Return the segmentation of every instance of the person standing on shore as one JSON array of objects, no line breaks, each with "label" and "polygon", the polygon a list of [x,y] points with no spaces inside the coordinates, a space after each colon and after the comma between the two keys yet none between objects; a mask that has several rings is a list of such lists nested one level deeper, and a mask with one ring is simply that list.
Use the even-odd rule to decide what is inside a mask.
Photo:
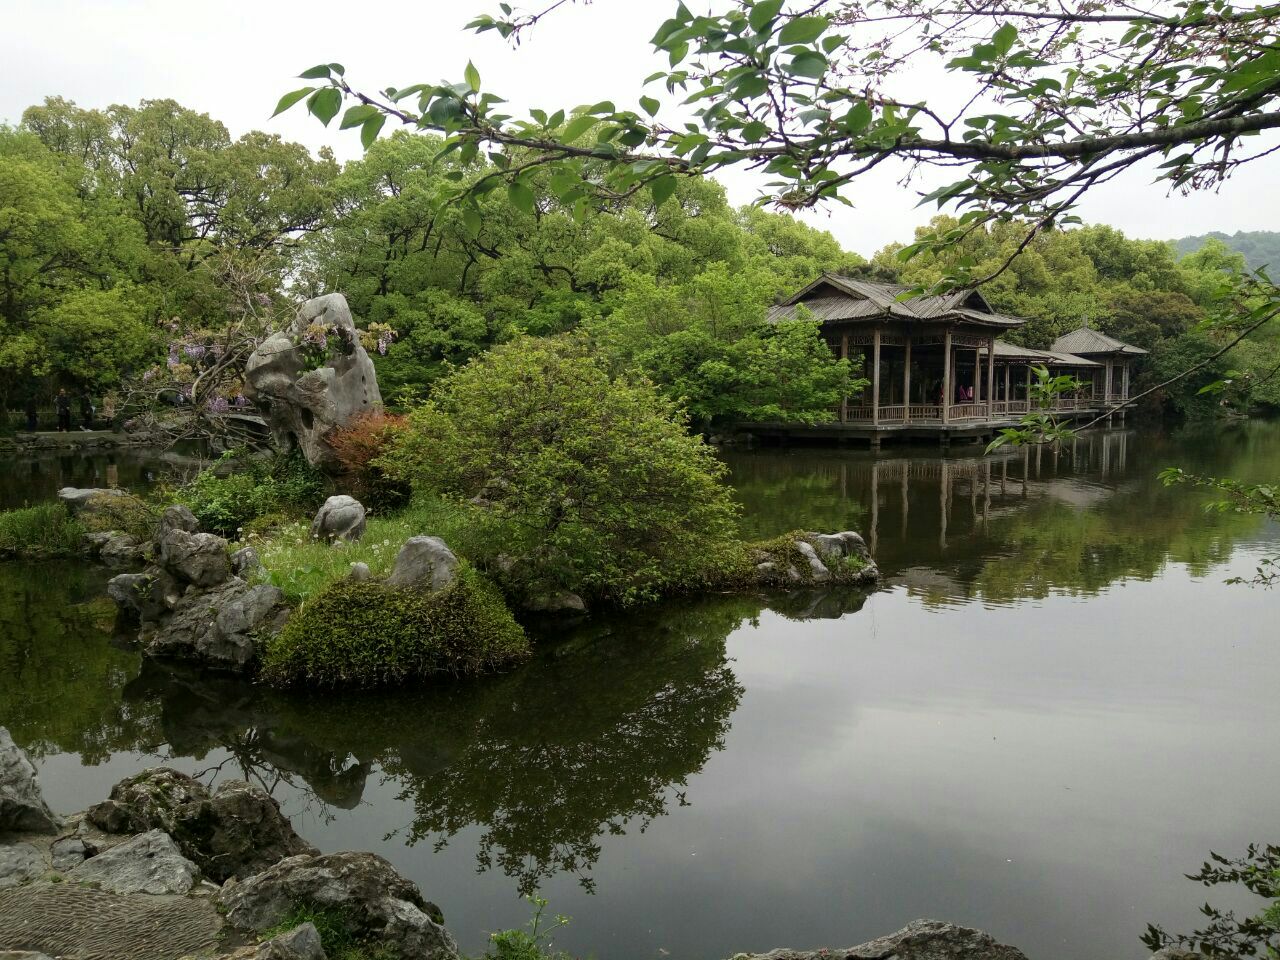
[{"label": "person standing on shore", "polygon": [[89,393],[85,392],[79,397],[79,410],[82,430],[92,430],[93,428],[96,411]]},{"label": "person standing on shore", "polygon": [[64,387],[59,390],[55,400],[55,405],[57,414],[58,432],[69,432],[71,428],[71,400]]},{"label": "person standing on shore", "polygon": [[25,406],[26,424],[28,432],[36,432],[38,425],[38,401],[34,394],[27,399]]}]

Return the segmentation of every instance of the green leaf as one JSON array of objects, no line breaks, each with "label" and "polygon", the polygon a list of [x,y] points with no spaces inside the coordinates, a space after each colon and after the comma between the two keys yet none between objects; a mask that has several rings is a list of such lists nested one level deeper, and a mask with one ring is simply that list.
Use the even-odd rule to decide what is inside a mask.
[{"label": "green leaf", "polygon": [[478,234],[481,228],[482,221],[480,212],[476,206],[470,204],[463,206],[462,214],[464,225],[470,235],[474,236]]},{"label": "green leaf", "polygon": [[677,186],[677,179],[671,175],[664,175],[650,182],[650,190],[656,207],[659,207],[674,194]]},{"label": "green leaf", "polygon": [[328,79],[331,75],[331,67],[327,64],[319,64],[299,74],[299,77],[303,79]]},{"label": "green leaf", "polygon": [[280,99],[275,110],[272,115],[273,118],[292,107],[304,97],[316,89],[313,87],[305,87],[286,94]]},{"label": "green leaf", "polygon": [[480,87],[480,76],[477,69],[469,59],[464,72],[464,80],[472,91],[479,91]]},{"label": "green leaf", "polygon": [[386,116],[380,113],[367,119],[362,126],[360,137],[363,148],[367,150],[377,138],[386,120]]},{"label": "green leaf", "polygon": [[351,107],[345,111],[339,128],[344,130],[362,124],[371,117],[379,114],[378,108],[365,104],[360,104]]},{"label": "green leaf", "polygon": [[656,115],[660,107],[660,102],[656,99],[651,97],[642,96],[639,101],[640,105],[651,117]]},{"label": "green leaf", "polygon": [[815,78],[820,78],[825,72],[827,68],[827,60],[820,54],[810,51],[797,56],[785,67],[791,75]]},{"label": "green leaf", "polygon": [[533,214],[535,207],[535,198],[533,192],[526,184],[519,180],[513,180],[508,185],[508,198],[517,209],[527,214]]},{"label": "green leaf", "polygon": [[1018,31],[1011,23],[1004,23],[992,37],[992,43],[998,55],[1003,56],[1010,51],[1018,36]]},{"label": "green leaf", "polygon": [[600,121],[592,115],[584,114],[569,121],[561,136],[563,141],[572,141],[579,138]]},{"label": "green leaf", "polygon": [[791,20],[781,29],[778,39],[781,44],[802,44],[811,43],[823,34],[829,28],[829,20],[823,16],[803,16]]},{"label": "green leaf", "polygon": [[307,101],[309,111],[320,120],[326,127],[342,106],[342,94],[337,88],[329,87],[316,91]]},{"label": "green leaf", "polygon": [[752,30],[759,32],[772,23],[782,8],[784,0],[759,0],[753,6],[748,16],[748,21]]}]

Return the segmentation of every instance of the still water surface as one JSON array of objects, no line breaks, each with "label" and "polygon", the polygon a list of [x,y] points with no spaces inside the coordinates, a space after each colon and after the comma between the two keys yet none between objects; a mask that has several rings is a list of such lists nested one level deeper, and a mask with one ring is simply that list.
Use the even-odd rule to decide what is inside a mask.
[{"label": "still water surface", "polygon": [[721,598],[656,606],[544,639],[533,663],[500,678],[387,696],[293,698],[236,682],[161,669],[110,643],[112,608],[101,596],[104,573],[71,565],[0,565],[0,720],[36,758],[51,805],[67,813],[102,798],[120,776],[163,761],[211,779],[249,776],[272,788],[305,836],[325,850],[372,849],[386,856],[439,903],[465,951],[480,952],[487,931],[522,923],[529,914],[518,894],[537,888],[574,921],[558,942],[566,949],[610,960],[717,959],[738,951],[857,943],[926,915],[982,927],[1039,960],[1143,957],[1137,938],[1149,920],[1190,930],[1206,891],[1180,877],[1214,850],[1237,854],[1250,841],[1277,841],[1280,594],[1224,584],[1280,542],[1280,530],[1254,518],[1204,515],[1198,493],[1163,488],[1154,476],[1166,464],[1257,480],[1280,475],[1280,425],[1250,424],[1206,432],[1111,431],[1083,438],[1062,454],[939,457],[929,451],[762,450],[726,453],[753,536],[799,528],[864,530],[888,579],[880,590]]}]

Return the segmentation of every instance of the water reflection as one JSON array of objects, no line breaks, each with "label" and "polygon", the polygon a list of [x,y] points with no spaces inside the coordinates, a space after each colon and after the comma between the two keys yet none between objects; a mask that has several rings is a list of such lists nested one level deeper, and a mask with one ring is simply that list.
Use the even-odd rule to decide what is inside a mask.
[{"label": "water reflection", "polygon": [[735,451],[725,454],[746,513],[747,534],[766,537],[791,529],[862,529],[889,583],[900,583],[932,605],[981,601],[992,605],[1043,598],[1053,592],[1090,595],[1123,578],[1150,579],[1170,561],[1188,564],[1197,576],[1228,558],[1238,539],[1253,537],[1261,524],[1256,517],[1204,514],[1202,498],[1163,488],[1157,476],[1163,466],[1182,465],[1232,476],[1263,478],[1280,474],[1280,439],[1271,424],[1245,424],[1232,429],[1177,432],[1171,435],[1126,429],[1088,432],[1057,450],[1041,447],[945,457],[908,449],[899,455],[875,457],[865,452],[819,449]]}]

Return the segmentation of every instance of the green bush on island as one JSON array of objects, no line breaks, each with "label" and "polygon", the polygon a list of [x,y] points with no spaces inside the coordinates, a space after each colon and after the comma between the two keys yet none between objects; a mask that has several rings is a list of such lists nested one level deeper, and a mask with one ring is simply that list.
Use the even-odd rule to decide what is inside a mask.
[{"label": "green bush on island", "polygon": [[132,535],[141,540],[149,539],[153,534],[160,511],[155,505],[142,498],[130,495],[122,496],[110,493],[100,493],[88,498],[85,509],[81,510],[76,519],[85,532],[93,533],[118,531]]},{"label": "green bush on island", "polygon": [[203,530],[234,538],[247,525],[256,519],[273,514],[311,515],[326,497],[327,480],[322,472],[308,464],[299,450],[265,459],[250,458],[242,450],[227,453],[216,463],[180,486],[168,492],[170,500],[186,505],[196,517]]},{"label": "green bush on island", "polygon": [[725,469],[701,438],[688,433],[686,415],[645,380],[611,375],[583,337],[521,338],[479,356],[438,383],[432,399],[414,410],[379,462],[389,476],[408,482],[416,494],[444,497],[466,515],[473,542],[461,552],[495,573],[510,592],[529,596],[569,590],[588,598],[626,605],[707,580],[709,571],[726,562],[736,540],[737,509],[723,480]]},{"label": "green bush on island", "polygon": [[499,591],[480,573],[463,562],[453,583],[436,594],[421,594],[370,580],[336,582],[301,606],[292,614],[281,633],[268,642],[262,665],[263,679],[278,685],[304,683],[309,685],[368,687],[405,682],[437,675],[466,675],[502,667],[529,656],[530,648],[525,633],[513,618]]},{"label": "green bush on island", "polygon": [[0,512],[0,556],[10,556],[28,559],[39,559],[72,556],[79,552],[81,538],[85,531],[84,526],[72,517],[62,503],[50,503]]}]

